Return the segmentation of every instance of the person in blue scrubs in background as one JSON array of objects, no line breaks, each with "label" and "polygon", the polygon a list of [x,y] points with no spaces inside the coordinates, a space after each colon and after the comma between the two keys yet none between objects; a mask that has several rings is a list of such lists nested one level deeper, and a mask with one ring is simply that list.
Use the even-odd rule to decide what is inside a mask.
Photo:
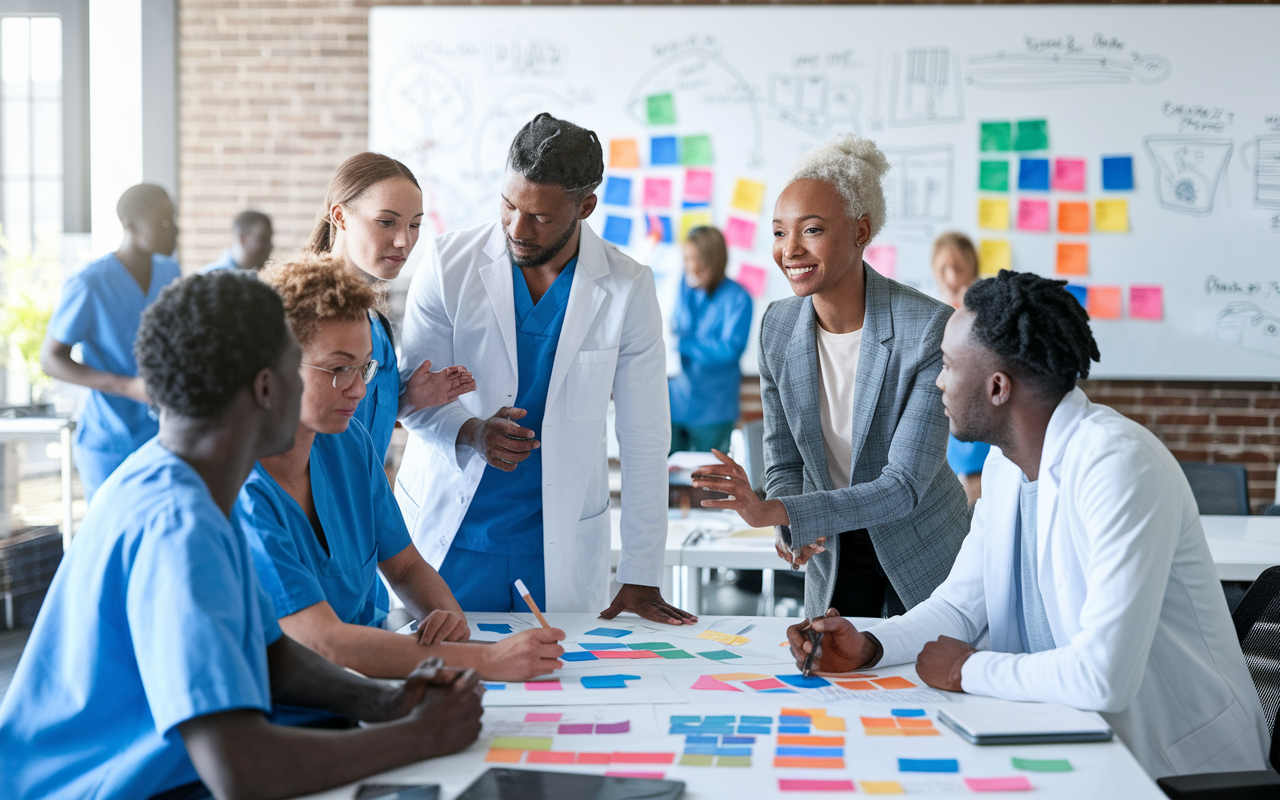
[{"label": "person in blue scrubs in background", "polygon": [[[496,644],[468,644],[469,632],[463,612],[444,581],[414,547],[366,428],[354,416],[368,385],[383,367],[370,357],[373,349],[366,316],[382,301],[380,290],[328,256],[305,255],[269,266],[259,277],[281,295],[289,322],[303,349],[304,402],[293,448],[260,461],[249,476],[237,502],[235,516],[249,540],[257,570],[286,634],[337,663],[373,677],[404,677],[427,655],[440,655],[449,666],[476,667],[486,679],[523,681],[556,670],[563,631],[538,628],[521,632]],[[380,627],[388,612],[388,595],[378,576],[379,568],[419,623],[417,633],[402,635]]]},{"label": "person in blue scrubs in background", "polygon": [[[183,798],[299,795],[335,787],[396,766],[461,750],[478,737],[481,712],[477,674],[443,670],[438,660],[427,660],[404,682],[374,681],[351,674],[280,633],[271,604],[256,578],[247,541],[228,516],[253,463],[291,447],[301,409],[300,347],[288,329],[279,296],[250,276],[223,271],[187,279],[166,290],[142,318],[135,348],[140,372],[160,413],[159,435],[133,453],[103,485],[113,502],[93,503],[56,574],[0,710],[0,798]],[[265,715],[275,702],[313,707],[348,717],[387,724],[344,731],[316,731],[268,724]]]},{"label": "person in blue scrubs in background", "polygon": [[681,371],[669,379],[672,427],[671,451],[728,451],[731,433],[738,419],[741,378],[739,363],[748,341],[752,318],[752,300],[742,286],[724,276],[728,258],[724,236],[715,227],[699,226],[690,231],[683,246],[685,277],[680,286],[678,301],[672,320],[672,330],[679,339]]},{"label": "person in blue scrubs in background", "polygon": [[[411,171],[402,162],[378,153],[366,152],[348,158],[336,170],[327,187],[325,203],[306,249],[314,254],[331,254],[364,279],[371,282],[389,282],[398,277],[417,241],[423,213],[422,191]],[[426,361],[401,384],[391,321],[377,309],[369,314],[374,359],[381,365],[354,417],[369,431],[380,463],[384,463],[397,418],[422,408],[439,405],[475,389],[474,377],[462,366],[453,365],[432,373],[430,361]]]},{"label": "person in blue scrubs in background", "polygon": [[264,213],[253,210],[245,210],[235,216],[232,227],[232,243],[217,260],[200,268],[202,273],[223,269],[243,269],[256,272],[264,266],[273,249],[273,227],[270,218]]},{"label": "person in blue scrubs in background", "polygon": [[[123,192],[116,207],[124,232],[119,250],[91,262],[65,281],[60,301],[48,326],[40,356],[42,369],[51,377],[91,389],[78,421],[73,454],[87,501],[91,500],[97,489],[127,456],[156,434],[158,427],[148,409],[148,395],[137,371],[133,348],[141,315],[165,286],[181,277],[179,265],[172,257],[178,234],[174,205],[162,187],[141,183]],[[72,357],[73,346],[81,345],[80,362]]]}]

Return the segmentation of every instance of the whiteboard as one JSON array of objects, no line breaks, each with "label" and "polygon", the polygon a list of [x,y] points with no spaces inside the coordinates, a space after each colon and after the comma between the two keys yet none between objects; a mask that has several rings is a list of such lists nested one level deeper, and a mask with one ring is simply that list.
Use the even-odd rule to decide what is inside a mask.
[{"label": "whiteboard", "polygon": [[[1086,274],[1067,276],[1096,314],[1092,325],[1103,356],[1094,377],[1274,379],[1280,369],[1280,25],[1280,7],[1203,7],[622,7],[374,7],[370,17],[370,147],[406,161],[423,184],[430,234],[495,218],[506,151],[516,130],[545,110],[599,132],[610,164],[610,142],[635,140],[640,166],[608,168],[608,176],[630,179],[629,206],[601,202],[590,224],[617,239],[630,221],[624,250],[653,268],[665,303],[674,295],[681,268],[678,248],[647,238],[650,215],[669,218],[676,229],[686,213],[707,212],[718,226],[733,225],[741,245],[731,248],[730,274],[759,289],[756,323],[768,301],[791,295],[770,254],[772,206],[791,163],[808,148],[837,133],[851,131],[875,139],[894,165],[885,180],[890,219],[866,258],[878,270],[928,292],[934,291],[929,265],[932,238],[952,228],[1007,251],[1013,268],[1053,276],[1059,268],[1059,244],[1087,245]],[[654,164],[654,140],[674,137],[680,155],[706,164]],[[685,191],[694,192],[703,168],[713,176],[709,206],[684,208]],[[740,178],[764,184],[762,208],[734,200]],[[1072,216],[1060,203],[1085,203],[1085,233],[1058,231]],[[1116,210],[1123,200],[1125,233],[1099,230]],[[1001,199],[1008,231],[978,228],[984,200],[989,224],[999,224]],[[996,190],[1000,161],[1008,162],[1009,190]],[[663,198],[660,183],[646,196],[647,179],[670,180],[671,197]],[[1120,167],[1103,185],[1103,158]],[[1123,181],[1124,157],[1131,159],[1132,188]],[[755,372],[754,346],[743,359],[744,370]],[[983,150],[983,146],[1032,148],[1024,151]]]}]

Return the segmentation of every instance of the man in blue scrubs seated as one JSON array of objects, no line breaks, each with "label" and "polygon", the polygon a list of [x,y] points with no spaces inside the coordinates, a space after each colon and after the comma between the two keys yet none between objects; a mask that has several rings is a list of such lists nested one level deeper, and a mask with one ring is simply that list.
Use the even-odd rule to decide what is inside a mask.
[{"label": "man in blue scrubs seated", "polygon": [[[947,578],[925,602],[862,633],[832,611],[811,625],[825,634],[813,667],[831,673],[916,661],[917,675],[934,688],[1028,702],[1052,702],[1101,713],[1151,777],[1266,768],[1270,738],[1268,725],[1247,668],[1205,538],[1194,495],[1178,463],[1154,434],[1108,407],[1092,404],[1076,384],[1100,357],[1084,310],[1060,281],[1002,270],[998,277],[975,283],[947,325],[941,346],[943,365],[937,381],[954,436],[963,441],[982,440],[992,444],[970,530]],[[798,625],[787,631],[798,663],[814,649]]]},{"label": "man in blue scrubs seated", "polygon": [[[172,258],[178,232],[173,204],[162,187],[141,183],[123,192],[116,209],[124,229],[120,249],[88,264],[66,280],[60,300],[47,329],[41,352],[41,366],[50,377],[92,389],[78,421],[73,454],[87,500],[92,498],[99,486],[128,455],[156,434],[158,428],[147,407],[148,395],[138,375],[133,349],[141,314],[158,296],[162,289],[181,275],[178,263]],[[81,344],[81,362],[72,358],[72,348]]]},{"label": "man in blue scrubs seated", "polygon": [[[299,418],[301,349],[288,329],[278,295],[250,276],[224,272],[190,278],[165,291],[143,318],[136,348],[140,371],[160,412],[160,434],[127,459],[103,486],[112,501],[92,504],[55,577],[0,710],[0,798],[122,798],[281,797],[316,792],[414,761],[458,751],[478,737],[481,710],[477,674],[442,670],[438,660],[427,660],[403,683],[358,678],[283,635],[255,575],[249,545],[228,517],[242,484],[256,460],[290,448]],[[346,717],[388,723],[349,731],[321,731],[270,725],[265,716],[275,703],[313,707]]]},{"label": "man in blue scrubs seated", "polygon": [[672,422],[671,452],[682,451],[708,452],[713,449],[728,452],[731,434],[738,419],[741,378],[739,363],[748,341],[752,319],[752,301],[750,295],[738,284],[725,276],[727,250],[723,234],[712,226],[699,226],[690,231],[683,246],[685,278],[680,285],[678,304],[672,319],[673,332],[679,337],[681,371],[669,379]]},{"label": "man in blue scrubs seated", "polygon": [[[373,677],[405,677],[428,655],[440,655],[449,666],[474,667],[487,679],[521,681],[556,670],[563,632],[539,628],[523,631],[496,644],[467,643],[470,634],[463,613],[446,584],[413,545],[367,429],[353,415],[380,365],[371,359],[373,345],[366,316],[382,302],[380,289],[333,257],[309,254],[272,264],[259,277],[281,295],[288,320],[303,349],[303,402],[293,448],[259,461],[241,491],[234,516],[248,538],[257,570],[286,634],[335,662]],[[404,636],[380,627],[388,609],[388,594],[378,576],[379,568],[420,624],[416,633]]]},{"label": "man in blue scrubs seated", "polygon": [[243,269],[256,272],[264,266],[273,249],[273,227],[270,218],[264,213],[253,210],[245,210],[235,216],[232,227],[232,243],[217,260],[200,268],[202,273],[223,269]]}]

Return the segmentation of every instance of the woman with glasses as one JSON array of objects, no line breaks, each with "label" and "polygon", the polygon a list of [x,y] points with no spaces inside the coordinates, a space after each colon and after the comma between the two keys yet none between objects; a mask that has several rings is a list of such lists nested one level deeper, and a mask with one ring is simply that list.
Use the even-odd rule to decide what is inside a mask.
[{"label": "woman with glasses", "polygon": [[[539,629],[520,633],[495,645],[470,644],[465,617],[449,588],[413,545],[367,430],[356,417],[357,408],[382,367],[374,357],[367,316],[382,301],[378,290],[329,257],[306,255],[291,261],[272,263],[259,276],[280,294],[291,326],[302,347],[303,404],[292,449],[258,462],[239,495],[234,514],[250,545],[258,573],[285,633],[329,659],[371,677],[403,678],[426,656],[439,655],[451,666],[472,667],[490,679],[523,680],[558,668],[560,631]],[[381,628],[390,603],[378,570],[420,623],[416,634],[402,635]]]}]

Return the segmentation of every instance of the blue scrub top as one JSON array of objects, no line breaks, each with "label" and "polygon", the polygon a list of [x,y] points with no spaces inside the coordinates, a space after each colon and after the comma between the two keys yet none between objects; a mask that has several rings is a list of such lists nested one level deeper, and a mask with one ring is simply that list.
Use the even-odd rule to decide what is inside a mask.
[{"label": "blue scrub top", "polygon": [[377,314],[370,313],[372,349],[372,357],[379,365],[377,374],[357,408],[354,419],[360,421],[370,435],[379,464],[384,464],[397,419],[400,391],[400,379],[394,346]]},{"label": "blue scrub top", "polygon": [[410,536],[367,432],[359,422],[353,419],[344,433],[315,435],[309,466],[313,501],[328,547],[327,553],[301,506],[257,463],[241,491],[232,515],[247,536],[257,574],[279,617],[287,616],[325,600],[344,623],[377,626],[386,617],[390,599],[377,574],[378,563],[396,555],[412,544]]},{"label": "blue scrub top", "polygon": [[200,269],[200,273],[207,273],[219,270],[228,269],[239,269],[239,265],[234,260],[232,256],[232,251],[228,247],[221,255],[218,259],[204,266]]},{"label": "blue scrub top", "polygon": [[202,478],[185,462],[152,439],[128,458],[103,486],[114,502],[91,505],[73,544],[60,565],[0,709],[0,798],[144,798],[199,779],[176,726],[193,718],[234,709],[271,709],[266,647],[281,636],[271,604],[259,585],[246,539],[214,503]]},{"label": "blue scrub top", "polygon": [[752,301],[748,293],[736,282],[725,278],[711,295],[682,281],[677,305],[672,322],[673,331],[679,338],[681,372],[668,379],[672,422],[688,426],[704,426],[736,422],[739,416],[739,400],[741,381],[739,363],[748,341],[752,319]]},{"label": "blue scrub top", "polygon": [[947,455],[948,463],[953,472],[961,476],[981,473],[986,459],[990,449],[990,445],[982,442],[963,442],[950,435],[948,442]]},{"label": "blue scrub top", "polygon": [[[133,350],[142,312],[156,299],[163,288],[180,277],[180,267],[174,259],[153,254],[150,285],[145,293],[126,268],[113,253],[91,262],[66,280],[60,300],[47,329],[49,336],[66,345],[81,345],[83,363],[92,368],[130,377],[138,375]],[[158,425],[144,404],[123,397],[94,390],[90,392],[76,430],[76,448],[103,452],[121,456],[131,453],[158,433]]]},{"label": "blue scrub top", "polygon": [[[487,465],[474,497],[452,543],[466,550],[507,555],[543,555],[542,474],[541,451],[536,449],[510,473]],[[541,436],[550,378],[563,325],[577,261],[576,257],[570,261],[535,306],[522,270],[512,266],[517,340],[518,388],[514,406],[529,412],[517,423]]]}]

